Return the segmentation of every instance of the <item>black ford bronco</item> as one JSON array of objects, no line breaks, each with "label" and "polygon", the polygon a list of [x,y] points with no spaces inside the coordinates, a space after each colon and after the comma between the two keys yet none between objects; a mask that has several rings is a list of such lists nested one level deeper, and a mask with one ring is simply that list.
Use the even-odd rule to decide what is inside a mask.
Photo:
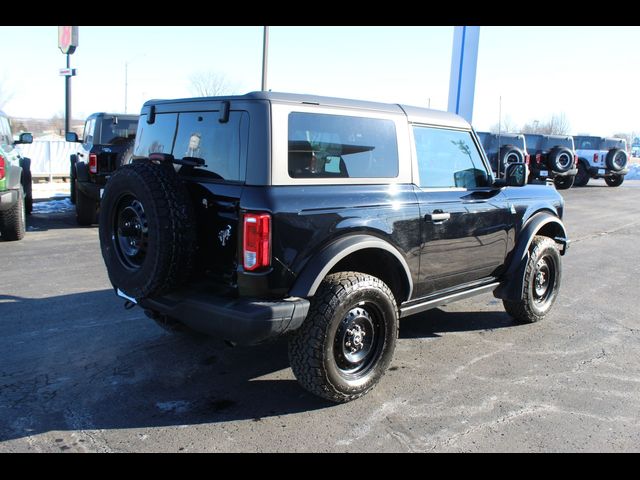
[{"label": "black ford bronco", "polygon": [[562,221],[563,199],[551,185],[527,185],[525,163],[509,164],[504,179],[495,179],[470,124],[456,115],[415,107],[293,94],[256,92],[238,96],[149,101],[143,105],[131,162],[119,168],[106,184],[100,214],[100,244],[109,277],[118,295],[143,308],[148,315],[166,328],[188,327],[238,343],[253,344],[287,334],[291,366],[299,382],[312,393],[340,403],[365,395],[378,382],[391,362],[401,318],[480,293],[492,292],[518,322],[535,322],[545,317],[556,299],[561,279],[561,257],[569,245]]},{"label": "black ford bronco", "polygon": [[573,185],[578,171],[577,165],[578,161],[572,136],[555,135],[525,134],[527,149],[531,158],[529,182],[546,181],[552,179],[557,189],[568,189]]},{"label": "black ford bronco", "polygon": [[76,205],[76,217],[79,225],[90,225],[96,223],[101,193],[108,178],[125,160],[131,154],[137,127],[138,116],[134,115],[101,113],[91,114],[87,119],[84,126],[83,139],[79,140],[75,132],[66,132],[66,142],[77,142],[82,144],[78,152],[70,156],[70,201]]}]

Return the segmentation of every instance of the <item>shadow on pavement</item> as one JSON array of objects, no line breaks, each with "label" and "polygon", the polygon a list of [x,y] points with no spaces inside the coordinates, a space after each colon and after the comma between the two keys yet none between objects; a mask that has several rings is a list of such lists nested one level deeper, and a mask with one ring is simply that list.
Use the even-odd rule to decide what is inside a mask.
[{"label": "shadow on pavement", "polygon": [[[289,369],[286,340],[282,339],[265,345],[231,348],[220,340],[198,335],[167,333],[147,318],[139,307],[126,311],[110,289],[35,299],[0,294],[0,442],[51,431],[138,428],[203,424],[241,420],[259,421],[263,418],[328,408],[334,405],[308,393],[299,386]],[[401,338],[433,337],[438,332],[501,328],[513,325],[511,319],[503,312],[460,313],[435,310],[401,320]]]}]

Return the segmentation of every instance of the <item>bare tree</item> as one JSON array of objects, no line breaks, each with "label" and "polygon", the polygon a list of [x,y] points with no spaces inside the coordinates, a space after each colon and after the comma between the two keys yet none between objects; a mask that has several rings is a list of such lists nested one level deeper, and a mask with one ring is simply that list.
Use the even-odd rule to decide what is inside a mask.
[{"label": "bare tree", "polygon": [[54,114],[49,121],[50,125],[54,132],[59,135],[63,135],[65,130],[65,121],[64,116],[62,112],[57,112],[59,113]]},{"label": "bare tree", "polygon": [[506,115],[499,126],[498,122],[490,127],[490,132],[496,134],[500,131],[500,133],[518,133],[518,128],[517,124],[513,121],[509,115]]},{"label": "bare tree", "polygon": [[549,120],[542,122],[535,120],[525,123],[522,128],[522,132],[528,134],[562,135],[568,134],[570,130],[570,124],[564,112],[559,114],[553,114]]},{"label": "bare tree", "polygon": [[191,91],[194,95],[203,97],[212,96],[216,96],[233,94],[237,89],[235,85],[233,85],[223,73],[210,71],[206,72],[199,72],[192,74],[189,78]]}]

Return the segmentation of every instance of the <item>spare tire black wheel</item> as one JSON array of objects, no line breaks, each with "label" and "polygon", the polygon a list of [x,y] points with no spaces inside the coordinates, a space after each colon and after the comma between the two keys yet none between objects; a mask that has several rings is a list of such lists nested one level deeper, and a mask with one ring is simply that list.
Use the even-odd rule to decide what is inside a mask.
[{"label": "spare tire black wheel", "polygon": [[499,161],[499,166],[500,172],[506,172],[507,166],[516,163],[525,163],[525,157],[524,152],[520,149],[512,145],[506,145],[500,148]]},{"label": "spare tire black wheel", "polygon": [[606,159],[606,166],[610,169],[614,171],[620,171],[624,169],[627,165],[628,161],[628,156],[627,152],[621,149],[613,149],[608,152]]},{"label": "spare tire black wheel", "polygon": [[149,161],[137,161],[119,168],[106,184],[101,203],[99,229],[101,249],[110,280],[114,286],[136,299],[161,295],[174,289],[185,282],[191,274],[196,246],[196,227],[192,205],[186,188],[170,164],[156,164]]},{"label": "spare tire black wheel", "polygon": [[548,165],[551,170],[559,172],[565,172],[571,169],[574,164],[574,155],[572,151],[567,148],[556,146],[549,152],[548,157]]}]

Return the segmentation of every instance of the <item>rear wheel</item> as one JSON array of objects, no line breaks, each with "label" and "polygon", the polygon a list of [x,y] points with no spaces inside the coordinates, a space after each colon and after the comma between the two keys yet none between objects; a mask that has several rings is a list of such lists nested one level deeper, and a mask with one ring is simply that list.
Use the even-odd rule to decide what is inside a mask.
[{"label": "rear wheel", "polygon": [[312,393],[335,402],[345,402],[353,400],[365,394],[373,388],[384,374],[392,359],[398,332],[398,311],[394,296],[388,286],[378,278],[358,272],[341,272],[327,276],[312,299],[310,311],[302,326],[296,331],[289,343],[289,356],[292,369],[297,379],[303,387]]},{"label": "rear wheel", "polygon": [[622,175],[612,175],[604,178],[608,186],[612,187],[616,187],[620,186],[623,182],[624,180],[624,176]]},{"label": "rear wheel", "polygon": [[579,169],[575,177],[574,186],[581,187],[586,186],[589,181],[590,176],[585,165],[582,161],[579,161],[577,168]]},{"label": "rear wheel", "polygon": [[575,176],[563,176],[561,177],[555,177],[554,182],[556,189],[561,190],[567,189],[571,188],[574,184]]},{"label": "rear wheel", "polygon": [[530,255],[525,272],[524,285],[522,299],[515,301],[503,300],[505,311],[518,322],[527,323],[537,322],[545,318],[557,298],[561,279],[561,259],[557,244],[552,238],[541,236],[535,236],[530,247]]},{"label": "rear wheel", "polygon": [[0,233],[4,241],[13,241],[20,240],[24,237],[26,229],[26,215],[24,199],[24,191],[22,185],[20,185],[18,193],[18,200],[11,208],[3,212],[0,212]]},{"label": "rear wheel", "polygon": [[88,226],[97,223],[98,203],[79,189],[77,178],[74,183],[74,187],[76,194],[76,215],[77,223],[82,226]]}]

